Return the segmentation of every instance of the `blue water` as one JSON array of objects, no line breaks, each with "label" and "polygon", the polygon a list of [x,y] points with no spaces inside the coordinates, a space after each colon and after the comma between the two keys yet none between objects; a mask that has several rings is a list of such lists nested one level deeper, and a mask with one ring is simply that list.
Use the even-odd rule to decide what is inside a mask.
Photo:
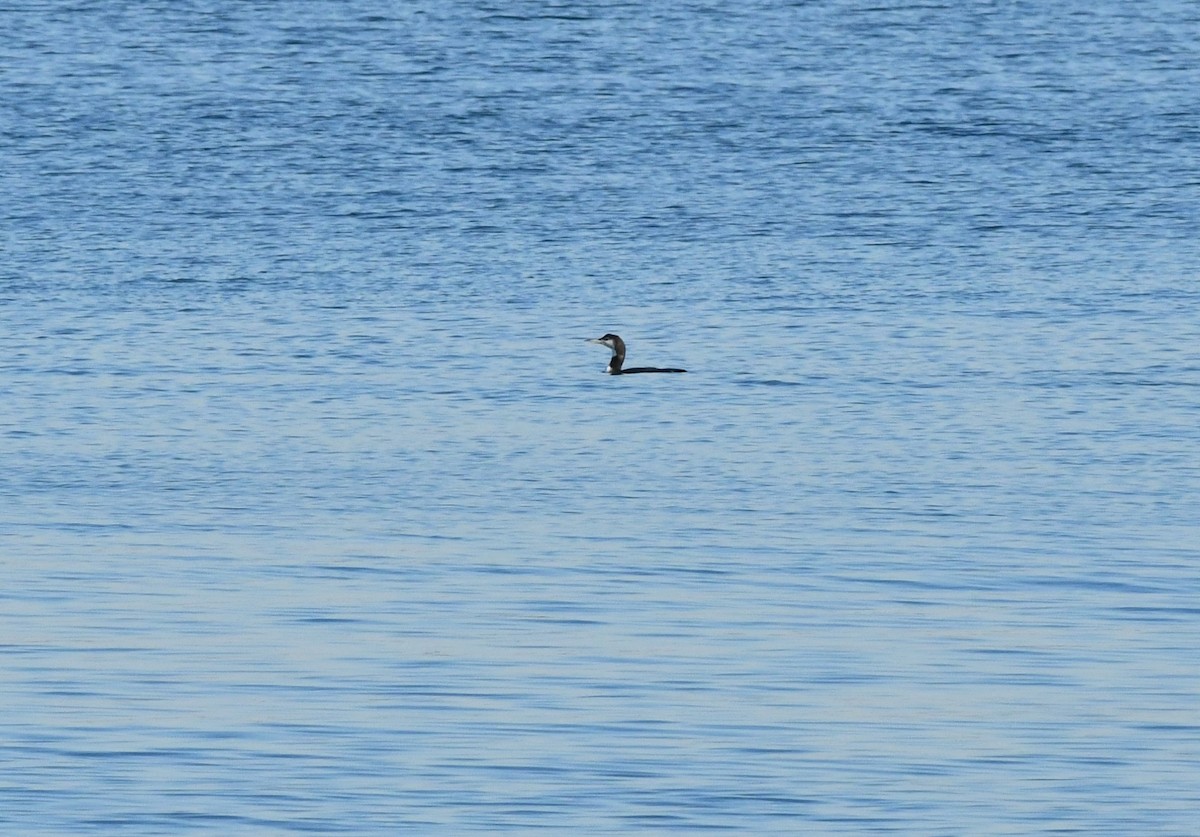
[{"label": "blue water", "polygon": [[[741,3],[467,2],[15,3],[0,12],[0,690],[0,830],[7,834],[605,833],[1193,834],[1200,794],[1200,10],[1187,2]],[[611,330],[627,339],[630,365],[685,366],[688,375],[605,377],[606,350],[583,341]]]}]

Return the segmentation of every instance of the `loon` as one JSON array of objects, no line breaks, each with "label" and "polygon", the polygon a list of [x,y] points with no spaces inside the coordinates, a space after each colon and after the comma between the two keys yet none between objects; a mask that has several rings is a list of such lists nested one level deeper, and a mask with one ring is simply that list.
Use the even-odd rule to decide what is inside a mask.
[{"label": "loon", "polygon": [[639,367],[623,368],[626,352],[625,344],[622,338],[610,332],[599,338],[591,339],[588,342],[604,345],[611,349],[613,353],[606,371],[610,375],[645,373],[682,373],[687,371],[683,369],[673,368]]}]

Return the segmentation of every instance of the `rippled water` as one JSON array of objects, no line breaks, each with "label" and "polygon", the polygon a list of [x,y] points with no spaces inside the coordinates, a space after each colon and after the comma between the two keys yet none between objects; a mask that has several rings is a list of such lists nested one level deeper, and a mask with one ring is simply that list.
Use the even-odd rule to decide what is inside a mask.
[{"label": "rippled water", "polygon": [[[1200,458],[1200,152],[1200,16],[1190,3],[786,4],[386,3],[24,3],[3,11],[0,214],[0,824],[7,833],[490,833],[503,831],[1002,834],[1050,832],[1191,834],[1200,801]],[[687,367],[688,375],[605,377],[606,350],[583,341],[610,330],[626,337],[630,363]]]}]

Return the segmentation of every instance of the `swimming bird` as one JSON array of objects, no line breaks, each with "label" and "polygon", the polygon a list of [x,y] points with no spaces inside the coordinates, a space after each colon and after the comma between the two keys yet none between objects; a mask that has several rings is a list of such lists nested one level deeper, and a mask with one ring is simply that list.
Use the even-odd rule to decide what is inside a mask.
[{"label": "swimming bird", "polygon": [[626,352],[626,346],[621,337],[611,333],[607,333],[603,337],[588,340],[588,342],[604,345],[612,350],[612,356],[605,372],[611,375],[645,373],[682,373],[687,371],[683,369],[673,368],[639,367],[623,368]]}]

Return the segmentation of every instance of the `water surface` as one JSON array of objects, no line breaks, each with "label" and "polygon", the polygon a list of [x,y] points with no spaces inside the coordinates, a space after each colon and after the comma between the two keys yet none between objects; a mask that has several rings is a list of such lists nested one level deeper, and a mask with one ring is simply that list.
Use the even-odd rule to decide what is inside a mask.
[{"label": "water surface", "polygon": [[[1199,521],[1200,359],[1197,133],[1200,16],[1187,3],[750,4],[431,3],[141,4],[113,1],[70,9],[28,2],[3,12],[0,204],[0,655],[0,822],[10,833],[483,833],[578,829],[593,833],[1191,833],[1200,799]],[[606,351],[583,341],[611,330],[628,340],[630,364],[687,367],[688,375],[605,377]]]}]

